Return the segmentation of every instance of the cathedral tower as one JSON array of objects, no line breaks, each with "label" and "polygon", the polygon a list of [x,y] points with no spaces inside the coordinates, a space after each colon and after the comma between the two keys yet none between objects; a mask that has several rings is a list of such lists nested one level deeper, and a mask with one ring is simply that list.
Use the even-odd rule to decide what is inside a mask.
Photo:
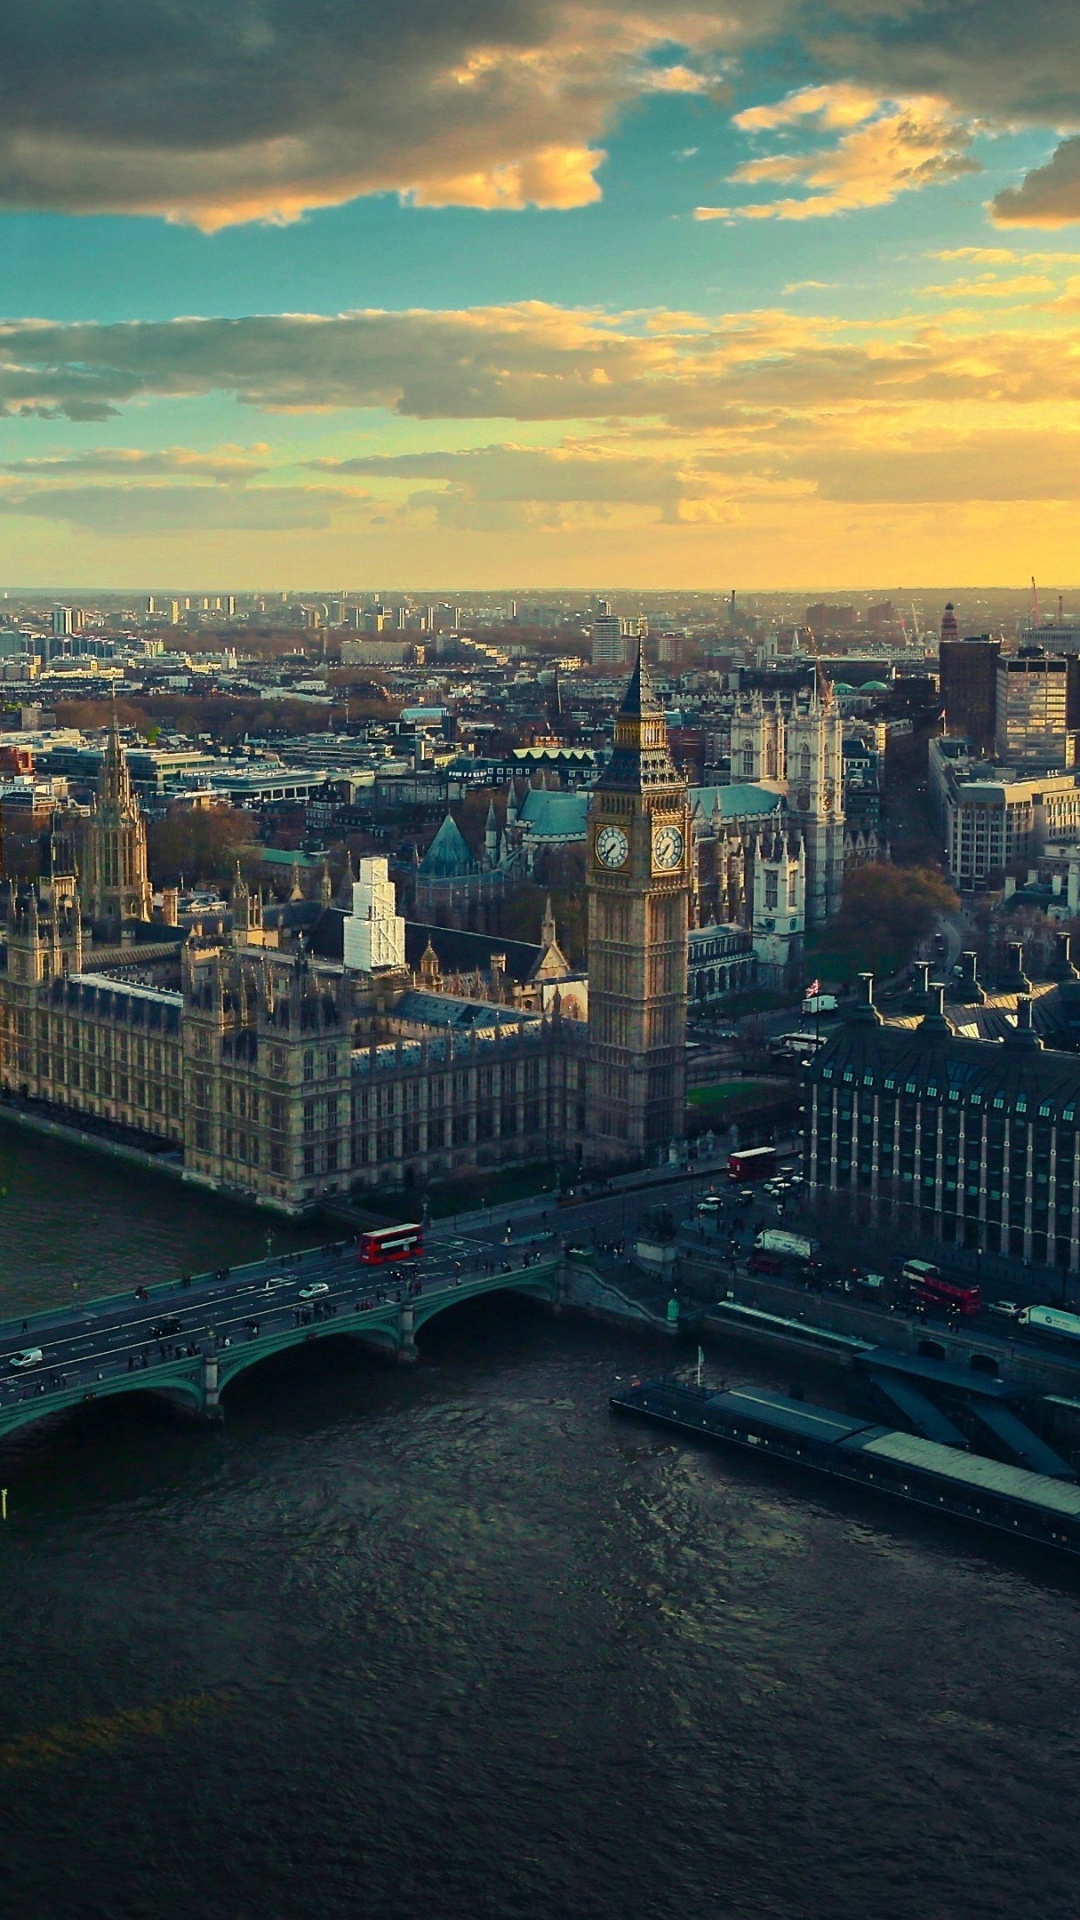
[{"label": "cathedral tower", "polygon": [[664,719],[639,649],[638,663],[615,721],[613,753],[590,795],[587,865],[589,997],[588,1127],[591,1158],[608,1163],[641,1159],[684,1133],[685,1041],[691,841],[688,789],[671,759]]},{"label": "cathedral tower", "polygon": [[787,787],[789,823],[802,835],[806,851],[806,923],[811,929],[826,924],[839,910],[843,889],[844,833],[842,754],[842,720],[827,683],[821,694],[816,681],[808,700],[793,707],[787,723]]}]

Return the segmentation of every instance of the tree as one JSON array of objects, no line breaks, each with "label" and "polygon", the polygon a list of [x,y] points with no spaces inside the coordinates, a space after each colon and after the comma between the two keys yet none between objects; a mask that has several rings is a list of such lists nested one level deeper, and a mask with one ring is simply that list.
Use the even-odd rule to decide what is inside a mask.
[{"label": "tree", "polygon": [[228,880],[240,851],[250,847],[254,839],[254,823],[251,814],[229,807],[197,808],[178,806],[170,809],[165,818],[152,824],[148,833],[148,850],[151,875],[157,885],[177,885],[182,878],[187,884],[197,885]]},{"label": "tree", "polygon": [[853,972],[870,970],[879,973],[891,972],[909,960],[917,944],[930,931],[938,914],[955,910],[959,900],[940,873],[930,868],[869,864],[851,871],[845,878],[841,910],[821,941],[824,950],[844,956]]}]

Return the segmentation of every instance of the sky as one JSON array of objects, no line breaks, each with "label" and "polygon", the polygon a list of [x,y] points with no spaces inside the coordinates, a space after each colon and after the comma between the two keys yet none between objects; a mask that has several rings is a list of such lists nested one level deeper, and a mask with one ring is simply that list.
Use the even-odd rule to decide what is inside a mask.
[{"label": "sky", "polygon": [[692,0],[272,0],[8,0],[0,18],[0,584],[194,589],[808,589],[1072,581],[1080,473],[1080,6],[1064,0]]}]

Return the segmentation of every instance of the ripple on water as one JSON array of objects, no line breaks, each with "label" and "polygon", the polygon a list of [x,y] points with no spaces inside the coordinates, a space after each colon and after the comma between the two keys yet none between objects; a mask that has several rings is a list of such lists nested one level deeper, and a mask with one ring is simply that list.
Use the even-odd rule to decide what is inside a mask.
[{"label": "ripple on water", "polygon": [[[1080,1756],[1080,1658],[1073,1573],[859,1499],[831,1498],[735,1456],[651,1439],[609,1419],[605,1398],[629,1344],[503,1300],[424,1329],[422,1365],[406,1373],[331,1342],[251,1373],[229,1390],[225,1430],[209,1435],[130,1402],[31,1431],[5,1452],[14,1516],[0,1536],[0,1766],[6,1814],[2,1872],[34,1920],[188,1920],[397,1919],[420,1912],[448,1920],[606,1920],[624,1912],[702,1920],[967,1920],[967,1915],[1073,1920],[1078,1859],[1067,1796]],[[144,1225],[161,1258],[194,1265],[178,1221]],[[185,1194],[189,1235],[209,1235],[218,1217]]]}]

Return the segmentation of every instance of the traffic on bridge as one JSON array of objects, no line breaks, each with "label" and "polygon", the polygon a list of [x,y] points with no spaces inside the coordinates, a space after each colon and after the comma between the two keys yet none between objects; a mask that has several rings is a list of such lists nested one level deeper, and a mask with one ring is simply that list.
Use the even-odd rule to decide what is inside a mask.
[{"label": "traffic on bridge", "polygon": [[141,1390],[162,1393],[207,1415],[218,1415],[220,1389],[246,1367],[275,1352],[327,1334],[348,1334],[407,1361],[415,1358],[415,1330],[425,1320],[471,1296],[508,1289],[554,1301],[557,1289],[555,1255],[543,1240],[499,1248],[466,1238],[444,1238],[425,1249],[418,1229],[411,1245],[364,1256],[364,1242],[351,1239],[234,1268],[183,1277],[168,1283],[0,1323],[0,1435],[54,1411],[105,1395]]}]

